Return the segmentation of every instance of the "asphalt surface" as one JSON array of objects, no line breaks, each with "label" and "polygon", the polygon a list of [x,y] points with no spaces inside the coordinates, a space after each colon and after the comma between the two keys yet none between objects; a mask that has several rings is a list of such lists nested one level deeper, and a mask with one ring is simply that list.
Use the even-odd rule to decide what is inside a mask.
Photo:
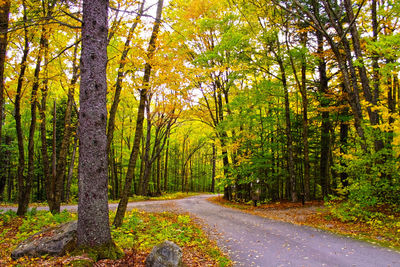
[{"label": "asphalt surface", "polygon": [[[201,195],[178,200],[135,202],[129,203],[128,209],[136,208],[151,211],[175,210],[182,212],[189,212],[203,222],[207,231],[217,240],[218,244],[235,262],[235,266],[303,266],[307,267],[320,266],[344,266],[360,266],[365,267],[374,266],[391,267],[400,266],[400,253],[396,251],[346,237],[336,235],[314,228],[276,221],[245,213],[211,203],[206,200],[211,195]],[[77,210],[77,206],[63,206],[62,209]],[[110,204],[110,209],[116,209],[117,204]],[[46,209],[44,206],[37,209]]]}]

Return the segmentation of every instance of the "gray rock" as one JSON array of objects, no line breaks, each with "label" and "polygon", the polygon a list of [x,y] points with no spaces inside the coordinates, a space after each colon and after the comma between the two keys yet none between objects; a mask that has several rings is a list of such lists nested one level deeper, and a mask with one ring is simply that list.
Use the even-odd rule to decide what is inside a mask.
[{"label": "gray rock", "polygon": [[12,259],[17,259],[24,256],[39,257],[43,255],[62,256],[66,251],[71,249],[75,246],[76,242],[77,225],[77,221],[73,221],[58,226],[49,228],[35,234],[31,236],[19,244],[15,250],[11,254]]},{"label": "gray rock", "polygon": [[172,242],[167,240],[160,244],[154,247],[151,252],[146,259],[146,267],[182,267],[182,252],[181,248]]}]

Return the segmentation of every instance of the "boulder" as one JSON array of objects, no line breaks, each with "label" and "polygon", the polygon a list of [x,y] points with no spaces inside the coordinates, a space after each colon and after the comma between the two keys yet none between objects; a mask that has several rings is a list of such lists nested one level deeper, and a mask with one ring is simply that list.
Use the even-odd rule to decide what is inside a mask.
[{"label": "boulder", "polygon": [[172,242],[167,240],[160,244],[154,247],[151,252],[146,259],[146,267],[182,267],[182,252],[181,248]]},{"label": "boulder", "polygon": [[60,256],[64,255],[66,251],[74,248],[76,243],[77,229],[77,221],[72,221],[58,226],[49,228],[35,234],[31,236],[19,244],[15,250],[11,254],[12,259],[17,259],[24,256],[37,257],[44,255]]}]

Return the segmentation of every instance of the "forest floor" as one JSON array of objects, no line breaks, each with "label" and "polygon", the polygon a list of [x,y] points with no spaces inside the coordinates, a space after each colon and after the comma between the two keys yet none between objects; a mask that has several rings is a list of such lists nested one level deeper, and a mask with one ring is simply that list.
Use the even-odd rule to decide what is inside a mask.
[{"label": "forest floor", "polygon": [[385,211],[388,223],[379,220],[363,221],[358,220],[350,221],[342,221],[333,214],[330,208],[325,205],[323,201],[314,201],[306,202],[304,206],[300,203],[294,203],[287,201],[283,201],[274,203],[262,204],[255,207],[249,203],[241,203],[228,201],[219,196],[208,199],[213,203],[240,210],[244,212],[275,220],[282,221],[299,225],[305,225],[343,235],[366,241],[395,249],[400,251],[400,229],[400,214],[387,210]]},{"label": "forest floor", "polygon": [[[181,247],[183,252],[183,263],[187,266],[230,266],[231,262],[218,247],[215,241],[211,240],[209,236],[196,221],[186,213],[177,211],[173,202],[178,199],[199,194],[180,194],[165,195],[162,202],[159,198],[147,199],[152,201],[145,201],[129,203],[130,207],[125,217],[123,225],[119,229],[111,228],[113,240],[126,252],[124,258],[117,260],[100,260],[92,266],[145,266],[145,260],[151,248],[165,240],[173,241]],[[32,258],[24,257],[13,261],[10,256],[13,249],[23,240],[35,233],[48,227],[57,225],[64,222],[77,219],[76,205],[62,206],[68,209],[55,216],[47,211],[47,207],[32,205],[36,207],[30,210],[24,219],[15,215],[15,207],[9,206],[3,206],[4,210],[0,214],[0,266],[72,266],[71,262],[78,260],[90,260],[85,256],[77,256],[67,255],[60,257],[45,256],[40,258]],[[149,206],[155,207],[148,211],[137,208]],[[110,222],[112,222],[115,213],[111,208],[110,215]],[[110,206],[116,206],[112,202]]]},{"label": "forest floor", "polygon": [[[134,210],[126,216],[126,223],[119,229],[112,229],[113,240],[124,250],[125,255],[122,259],[116,260],[100,260],[92,265],[97,267],[104,266],[145,266],[145,260],[152,247],[166,239],[171,240],[176,243],[182,248],[183,255],[182,262],[188,266],[230,266],[230,261],[223,254],[217,246],[215,241],[211,241],[198,224],[192,221],[188,215],[177,215],[169,212],[157,213],[151,213]],[[45,256],[36,258],[23,257],[17,260],[12,260],[10,256],[12,251],[16,246],[20,242],[32,234],[48,227],[58,224],[58,221],[65,221],[65,218],[72,219],[76,219],[76,215],[66,212],[63,213],[64,219],[60,220],[59,216],[55,218],[48,211],[39,211],[34,215],[29,215],[25,218],[21,218],[10,214],[0,214],[0,266],[73,266],[72,261],[81,260],[91,261],[87,256],[77,256],[67,255],[60,257]],[[128,225],[134,221],[135,225]]]}]

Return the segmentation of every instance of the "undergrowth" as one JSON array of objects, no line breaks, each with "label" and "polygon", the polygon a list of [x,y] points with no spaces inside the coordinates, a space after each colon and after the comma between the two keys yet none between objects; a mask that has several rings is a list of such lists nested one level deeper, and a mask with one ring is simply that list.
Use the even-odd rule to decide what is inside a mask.
[{"label": "undergrowth", "polygon": [[[188,214],[177,214],[168,212],[158,213],[148,213],[136,210],[133,210],[126,214],[123,225],[117,229],[111,226],[111,231],[112,237],[115,243],[126,252],[133,251],[139,255],[147,254],[156,245],[166,240],[174,242],[183,249],[183,260],[189,266],[228,266],[232,263],[221,252],[214,241],[210,241],[199,225],[195,224]],[[48,227],[55,226],[62,223],[77,219],[77,214],[64,211],[59,214],[53,215],[50,212],[33,209],[23,218],[16,216],[15,212],[9,211],[0,214],[0,266],[34,266],[53,265],[62,266],[74,257],[68,255],[57,258],[53,257],[31,258],[24,257],[16,261],[11,260],[10,256],[11,252],[17,244],[33,234]],[[112,222],[115,212],[110,212],[110,222]]]}]

